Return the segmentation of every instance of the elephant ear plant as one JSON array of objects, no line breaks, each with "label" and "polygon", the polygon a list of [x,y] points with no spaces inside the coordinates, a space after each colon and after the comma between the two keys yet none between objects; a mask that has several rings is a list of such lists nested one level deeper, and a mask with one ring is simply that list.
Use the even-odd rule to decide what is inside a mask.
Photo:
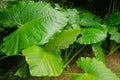
[{"label": "elephant ear plant", "polygon": [[3,39],[1,50],[3,52],[8,56],[19,55],[25,57],[25,59],[24,63],[21,64],[21,66],[16,73],[16,75],[18,75],[22,77],[28,77],[29,71],[31,76],[56,76],[60,75],[63,71],[63,63],[62,58],[61,58],[59,53],[60,51],[60,49],[68,48],[70,44],[72,44],[76,39],[79,34],[80,30],[80,28],[75,28],[66,30],[62,30],[66,25],[67,24],[67,20],[65,12],[61,12],[56,10],[50,6],[51,5],[47,3],[33,2],[34,1],[25,2],[23,1],[18,4],[5,9],[0,12],[0,22],[4,27],[9,28],[13,28],[17,29],[15,30]]},{"label": "elephant ear plant", "polygon": [[83,9],[80,9],[80,15],[79,13],[80,17],[80,23],[82,27],[81,28],[81,34],[80,32],[81,36],[80,36],[77,41],[79,44],[90,45],[91,45],[93,51],[97,59],[104,62],[104,54],[102,50],[101,43],[102,45],[102,41],[104,41],[106,39],[107,35],[107,33],[108,29],[106,25],[101,24],[102,19],[87,11]]},{"label": "elephant ear plant", "polygon": [[[67,9],[57,10],[50,6],[50,4],[43,2],[36,2],[30,1],[24,2],[26,1],[21,1],[20,3],[13,5],[8,8],[2,9],[0,12],[0,23],[4,29],[13,29],[12,32],[11,32],[6,35],[1,43],[1,52],[5,54],[5,56],[0,58],[0,67],[2,66],[1,63],[4,64],[4,60],[8,59],[12,57],[13,64],[15,60],[18,60],[17,68],[14,71],[13,75],[16,75],[22,77],[27,78],[30,76],[58,76],[62,74],[64,69],[83,48],[81,48],[78,52],[74,54],[70,60],[67,58],[65,63],[62,59],[61,54],[62,56],[61,49],[65,49],[70,47],[69,46],[75,42],[79,44],[87,45],[91,45],[97,59],[93,58],[82,58],[77,61],[78,66],[82,68],[85,72],[85,74],[80,74],[80,76],[76,76],[71,79],[72,80],[88,80],[89,77],[92,80],[108,80],[106,79],[115,80],[120,80],[113,73],[106,68],[102,62],[104,62],[104,55],[102,51],[101,45],[103,40],[107,37],[107,33],[108,29],[105,27],[107,26],[102,24],[98,21],[102,21],[98,18],[92,14],[88,12],[82,11],[83,10],[78,11],[75,9]],[[8,72],[12,69],[8,68],[7,70]],[[15,56],[18,58],[13,59],[14,57]],[[67,56],[68,58],[70,54],[68,54]],[[79,26],[81,25],[82,27]],[[0,77],[2,80],[1,76]],[[105,76],[104,78],[102,77]]]},{"label": "elephant ear plant", "polygon": [[[90,45],[91,45],[91,46],[96,58],[87,58],[89,57],[83,58],[84,57],[79,58],[77,62],[77,66],[83,70],[85,72],[83,73],[74,73],[70,75],[75,75],[70,79],[73,80],[120,80],[119,78],[106,67],[105,66],[104,55],[101,45],[103,40],[104,42],[105,38],[106,40],[107,34],[111,29],[106,25],[101,23],[103,20],[97,17],[89,12],[88,13],[85,9],[84,11],[80,12],[80,23],[83,27],[81,29],[81,34],[80,32],[81,36],[79,38],[78,36],[77,42],[81,44]],[[119,38],[119,33],[117,33],[117,36],[113,35],[111,37],[112,40],[112,37],[116,37],[117,38],[116,36]],[[111,34],[116,34],[114,29],[113,30],[115,33],[113,33]],[[69,72],[68,74],[70,74]]]},{"label": "elephant ear plant", "polygon": [[[119,28],[120,20],[120,12],[115,12],[111,14],[107,14],[105,18],[104,19],[104,23],[109,26],[109,30],[108,31],[110,35],[110,39],[112,44],[111,43],[110,47],[111,45],[109,55],[113,54],[116,50],[120,48],[120,26]],[[113,42],[114,41],[116,42]]]},{"label": "elephant ear plant", "polygon": [[72,77],[71,80],[120,80],[117,76],[108,69],[104,64],[104,63],[95,58],[89,58],[87,57],[85,58],[82,57],[78,59],[77,63],[78,67],[82,69],[84,72],[85,73],[78,73],[73,75],[76,75]]},{"label": "elephant ear plant", "polygon": [[[13,5],[13,6],[7,9],[2,10],[0,13],[0,23],[3,24],[4,27],[13,28],[17,28],[17,29],[4,38],[2,45],[1,51],[5,53],[6,53],[7,56],[16,55],[18,55],[22,50],[22,54],[21,55],[25,56],[25,60],[26,60],[29,66],[29,69],[32,76],[56,76],[61,74],[62,70],[62,60],[60,57],[60,55],[55,52],[56,53],[47,52],[41,47],[40,46],[43,45],[49,41],[53,36],[54,34],[58,32],[65,27],[65,26],[67,22],[66,16],[63,13],[56,10],[51,7],[50,4],[46,3],[36,3],[31,1],[29,2],[21,2],[17,5]],[[45,68],[49,69],[49,71],[48,72]],[[57,62],[57,67],[56,65]],[[40,45],[38,46],[36,45]],[[39,67],[39,71],[38,69]],[[29,49],[26,49],[27,48]]]},{"label": "elephant ear plant", "polygon": [[13,55],[17,54],[22,50],[32,45],[42,45],[49,41],[49,40],[55,33],[60,31],[66,24],[66,18],[64,14],[53,9],[50,5],[46,3],[42,3],[26,2],[22,2],[18,5],[15,5],[8,9],[3,10],[0,14],[1,19],[0,22],[6,27],[10,27],[10,28],[14,27],[18,28],[16,30],[6,37],[4,38],[3,43],[2,51],[6,53],[8,54],[6,55]]}]

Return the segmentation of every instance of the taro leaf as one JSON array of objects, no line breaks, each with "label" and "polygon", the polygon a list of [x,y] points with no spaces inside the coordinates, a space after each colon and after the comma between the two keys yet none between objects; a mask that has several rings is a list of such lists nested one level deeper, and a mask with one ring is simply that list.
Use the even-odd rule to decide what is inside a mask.
[{"label": "taro leaf", "polygon": [[[95,26],[101,24],[99,23],[100,21],[99,22],[100,18],[97,17],[93,14],[87,11],[84,11],[80,13],[80,23],[82,26],[91,27],[97,27]],[[99,19],[99,20],[98,21],[98,19]]]},{"label": "taro leaf", "polygon": [[99,42],[105,39],[107,35],[106,35],[108,31],[108,29],[106,25],[103,25],[99,22],[101,21],[100,18],[97,17],[93,14],[87,11],[82,11],[84,12],[80,12],[80,22],[82,26],[84,26],[83,30],[82,28],[81,31],[81,37],[79,37],[79,39],[77,41],[78,43],[83,44],[90,44]]},{"label": "taro leaf", "polygon": [[62,67],[63,69],[63,65],[62,58],[57,53],[51,52],[53,53],[49,52],[48,52],[41,47],[37,46],[34,46],[30,47],[22,51],[23,55],[24,55],[29,66],[30,74],[33,76],[57,76],[61,74],[63,70]]},{"label": "taro leaf", "polygon": [[118,43],[120,43],[120,34],[117,29],[116,27],[110,27],[109,30],[110,35],[111,35],[110,39],[116,41]]},{"label": "taro leaf", "polygon": [[94,43],[96,44],[92,44],[92,49],[94,53],[96,58],[100,61],[105,62],[104,57],[103,48],[102,50],[101,43]]},{"label": "taro leaf", "polygon": [[83,9],[81,13],[80,11],[80,24],[85,27],[89,28],[93,28],[102,30],[106,32],[107,32],[107,26],[102,24],[101,23],[102,19],[101,21],[101,18],[97,17],[99,16],[96,16],[93,14],[87,11],[83,11]]},{"label": "taro leaf", "polygon": [[66,11],[68,19],[68,23],[73,27],[75,28],[80,26],[79,23],[80,23],[79,14],[77,10],[75,9],[69,9]]},{"label": "taro leaf", "polygon": [[31,1],[29,2],[22,2],[17,5],[15,5],[12,7],[8,9],[3,11],[0,13],[3,18],[0,21],[1,22],[2,22],[4,26],[8,26],[12,27],[13,26],[17,26],[18,28],[18,29],[6,37],[4,38],[3,43],[2,51],[6,53],[8,54],[6,55],[12,55],[17,54],[22,50],[25,48],[26,48],[31,45],[35,45],[37,44],[41,45],[47,42],[52,36],[66,25],[67,21],[65,15],[63,13],[56,10],[52,8],[49,4],[45,3],[36,3]]},{"label": "taro leaf", "polygon": [[82,16],[81,14],[80,19],[81,25],[88,27],[90,26],[94,26],[98,23],[94,20],[93,21],[94,16],[92,14],[88,13],[82,13]]},{"label": "taro leaf", "polygon": [[114,26],[120,24],[120,12],[114,12],[116,13],[108,14],[104,19],[104,23],[105,23],[110,26]]},{"label": "taro leaf", "polygon": [[86,73],[80,73],[80,74],[75,76],[70,79],[72,80],[120,80],[119,78],[106,67],[104,63],[103,65],[103,62],[96,60],[98,59],[92,58],[82,58],[84,57],[80,58],[77,62],[78,67],[79,67]]},{"label": "taro leaf", "polygon": [[71,44],[75,41],[78,36],[80,32],[80,28],[73,28],[75,29],[68,30],[64,30],[59,33],[59,34],[54,37],[54,39],[50,40],[45,46],[46,48],[50,50],[57,49],[59,50],[62,49],[68,48],[70,44]]},{"label": "taro leaf", "polygon": [[77,42],[81,44],[90,44],[99,42],[105,39],[106,37],[106,33],[103,31],[99,29],[91,28],[85,28],[81,29],[81,37],[78,38]]}]

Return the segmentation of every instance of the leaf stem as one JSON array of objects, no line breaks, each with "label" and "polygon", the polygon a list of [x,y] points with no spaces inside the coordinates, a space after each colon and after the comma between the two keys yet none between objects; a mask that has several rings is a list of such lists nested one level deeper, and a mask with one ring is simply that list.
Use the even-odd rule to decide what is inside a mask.
[{"label": "leaf stem", "polygon": [[64,61],[65,61],[65,64],[67,62],[69,58],[71,53],[72,53],[73,49],[73,47],[69,52],[68,54],[67,50],[68,49],[66,49]]},{"label": "leaf stem", "polygon": [[63,68],[65,68],[76,56],[84,49],[85,45],[81,48],[81,49],[72,56],[72,58],[70,58],[68,62],[65,64]]},{"label": "leaf stem", "polygon": [[116,50],[120,48],[120,45],[117,46],[116,44],[114,45],[113,46],[110,50],[109,54],[107,55],[112,55]]}]

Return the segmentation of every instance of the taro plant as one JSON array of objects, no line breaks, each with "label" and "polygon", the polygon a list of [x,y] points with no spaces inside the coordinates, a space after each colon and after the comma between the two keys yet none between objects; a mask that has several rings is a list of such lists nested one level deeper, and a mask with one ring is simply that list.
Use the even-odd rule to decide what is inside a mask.
[{"label": "taro plant", "polygon": [[119,19],[120,21],[119,15],[120,17],[119,8],[119,2],[120,4],[119,0],[110,0],[108,12],[104,19],[103,23],[104,21],[104,25],[105,23],[108,27],[109,25],[108,30],[108,34],[109,32],[108,37],[108,44],[109,48],[110,52],[109,50],[109,55],[113,54],[113,52],[114,54],[116,50],[120,48],[120,44],[119,46],[120,40],[120,36],[119,38],[120,35],[119,30],[120,32],[120,27],[119,26],[120,22]]},{"label": "taro plant", "polygon": [[[113,75],[112,79],[119,79],[104,67],[102,62],[104,62],[104,56],[101,45],[102,45],[102,41],[106,40],[108,30],[109,30],[107,26],[101,23],[102,20],[91,13],[85,10],[68,9],[66,10],[61,8],[57,10],[57,7],[53,8],[49,3],[44,2],[24,1],[20,1],[20,2],[11,6],[7,8],[7,7],[1,10],[0,13],[0,23],[4,29],[5,30],[1,30],[1,32],[5,31],[7,28],[11,30],[11,32],[9,32],[2,38],[5,38],[1,42],[1,52],[5,54],[3,58],[2,56],[0,60],[4,65],[4,60],[11,58],[17,55],[17,59],[19,63],[17,64],[17,68],[14,70],[12,75],[18,75],[18,76],[27,78],[31,76],[58,76],[62,74],[63,70],[81,51],[85,46],[86,45],[91,45],[92,47],[93,52],[94,52],[97,59],[93,58],[94,59],[86,58],[81,58],[82,62],[78,61],[78,66],[81,65],[83,70],[84,70],[89,73],[93,71],[88,69],[88,71],[83,68],[84,67],[88,68],[88,64],[90,69],[96,68],[94,71],[97,71],[92,74],[87,74],[89,78],[99,79],[97,78],[101,77],[98,68],[105,70],[106,74],[110,72],[110,75]],[[71,57],[71,51],[67,53],[66,51],[64,58],[64,60],[61,56],[62,54],[64,55],[61,51],[67,49],[67,50],[71,49],[70,46],[71,44],[76,43],[76,42],[81,45],[81,44],[85,45],[81,48]],[[12,67],[7,69],[8,70],[4,73],[9,73]],[[10,61],[14,63],[15,58]],[[96,65],[100,65],[103,67],[96,67]],[[94,74],[97,76],[98,77],[94,77]],[[102,80],[106,80],[103,77]],[[104,74],[102,75],[109,76],[105,74]],[[84,64],[87,63],[87,65]]]},{"label": "taro plant", "polygon": [[106,67],[104,63],[95,58],[91,58],[85,57],[87,58],[82,57],[80,58],[79,58],[77,62],[77,66],[83,70],[85,72],[81,73],[75,73],[70,75],[75,75],[70,79],[73,80],[120,80],[119,78]]},{"label": "taro plant", "polygon": [[108,30],[107,26],[102,24],[102,22],[101,24],[102,19],[85,10],[84,9],[80,9],[80,23],[82,27],[81,28],[81,34],[80,32],[81,36],[79,37],[78,37],[77,41],[79,44],[90,45],[91,45],[93,51],[97,59],[99,59],[99,60],[104,62],[104,55],[101,45],[102,45],[102,41],[104,41],[106,39]]},{"label": "taro plant", "polygon": [[[8,56],[16,55],[20,54],[25,57],[26,60],[29,66],[29,69],[32,76],[53,76],[60,75],[62,71],[62,60],[60,57],[60,55],[55,52],[51,54],[51,52],[47,52],[41,47],[40,46],[44,45],[46,43],[58,32],[62,29],[63,29],[67,22],[66,15],[65,17],[64,13],[58,11],[52,8],[49,4],[45,3],[36,3],[31,1],[29,2],[21,2],[17,5],[14,5],[10,7],[7,9],[2,10],[0,13],[0,18],[1,16],[0,22],[4,27],[13,28],[17,29],[15,30],[7,36],[4,39],[2,45],[1,51],[5,53]],[[41,71],[46,69],[41,68],[42,67],[47,68],[48,66],[49,71]],[[29,60],[29,58],[32,53],[33,57],[30,58],[36,60]],[[30,49],[35,52],[31,53],[33,52],[28,51],[28,50]],[[34,64],[31,64],[31,61],[35,61]],[[23,69],[27,67],[24,67],[27,64],[23,65],[24,68]],[[54,64],[58,63],[58,65],[57,66]],[[41,70],[37,70],[38,67]],[[47,61],[51,61],[49,62],[47,64]],[[42,66],[40,67],[40,65],[44,65]],[[38,63],[38,64],[36,63],[37,61]],[[28,52],[29,52],[29,56],[28,53]],[[35,44],[36,46],[34,46]],[[38,44],[39,46],[37,46]],[[26,49],[27,47],[28,49]],[[21,53],[22,51],[22,55]],[[39,59],[37,59],[38,57]],[[31,48],[28,48],[29,47]],[[27,50],[24,50],[25,49]],[[52,59],[54,60],[51,60]],[[40,63],[39,61],[40,60]]]},{"label": "taro plant", "polygon": [[[108,31],[110,35],[110,40],[113,40],[113,41],[111,41],[111,45],[110,46],[112,47],[110,49],[109,55],[113,54],[116,50],[120,48],[120,44],[119,43],[120,43],[120,33],[119,30],[120,30],[119,25],[120,24],[120,21],[119,20],[120,20],[120,12],[114,12],[115,13],[109,14],[104,18],[104,23],[109,26]],[[114,41],[114,42],[113,42]]]},{"label": "taro plant", "polygon": [[23,1],[16,5],[14,5],[8,8],[4,9],[0,12],[0,18],[1,16],[0,23],[1,23],[3,27],[10,28],[14,28],[13,32],[12,32],[3,39],[3,42],[1,46],[1,51],[5,53],[7,57],[8,56],[18,55],[25,57],[24,61],[25,63],[20,66],[16,73],[16,75],[18,75],[22,77],[29,77],[28,73],[29,75],[29,72],[31,76],[56,76],[60,75],[63,71],[63,63],[60,52],[60,49],[68,48],[70,44],[72,44],[76,39],[80,32],[80,28],[72,28],[67,30],[63,30],[66,25],[68,22],[65,12],[61,12],[56,10],[50,6],[50,4],[44,2],[40,3],[40,2],[37,3],[32,1],[26,2]]}]

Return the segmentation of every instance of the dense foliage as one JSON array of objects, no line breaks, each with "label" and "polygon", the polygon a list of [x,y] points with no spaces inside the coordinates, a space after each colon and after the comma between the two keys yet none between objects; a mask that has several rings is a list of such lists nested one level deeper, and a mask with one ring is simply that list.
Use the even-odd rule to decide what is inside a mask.
[{"label": "dense foliage", "polygon": [[[29,77],[34,76],[58,76],[65,72],[63,71],[76,56],[81,53],[85,46],[90,46],[95,56],[95,58],[82,58],[80,57],[77,61],[77,65],[86,73],[79,73],[72,77],[71,80],[119,80],[119,78],[107,68],[105,66],[104,55],[103,48],[100,46],[104,46],[104,43],[111,44],[106,41],[112,42],[116,45],[112,47],[111,47],[109,55],[113,54],[120,46],[119,44],[120,42],[119,23],[120,25],[120,12],[117,11],[111,14],[110,12],[103,18],[99,17],[87,10],[79,6],[76,7],[74,2],[71,6],[72,2],[68,4],[70,5],[66,5],[67,0],[60,1],[55,4],[56,1],[42,0],[38,1],[24,0],[20,1],[12,0],[11,1],[1,0],[0,4],[3,3],[0,7],[0,51],[0,72],[1,74],[0,79],[13,79],[12,77],[16,75],[22,78],[29,79]],[[94,0],[89,0],[85,2],[91,3]],[[9,65],[7,66],[5,68],[5,65]],[[68,8],[71,7],[72,9]]]}]

